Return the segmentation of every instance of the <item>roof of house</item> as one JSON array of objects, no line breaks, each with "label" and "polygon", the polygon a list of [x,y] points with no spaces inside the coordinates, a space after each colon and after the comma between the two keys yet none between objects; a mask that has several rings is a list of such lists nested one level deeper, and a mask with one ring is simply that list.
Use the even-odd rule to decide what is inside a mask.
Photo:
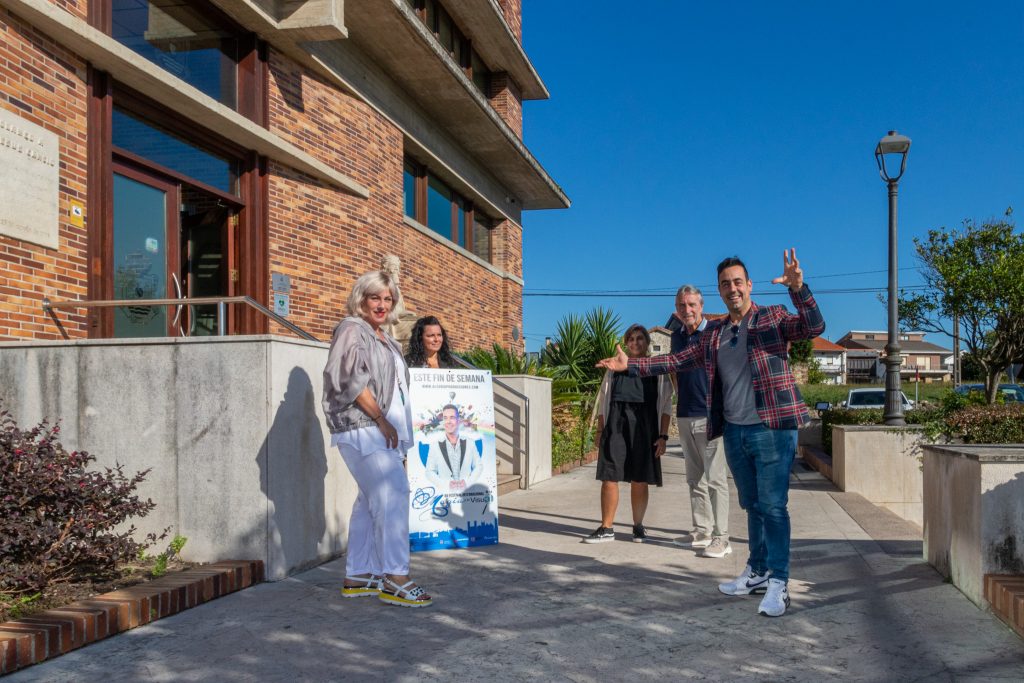
[{"label": "roof of house", "polygon": [[812,341],[814,351],[820,351],[841,352],[846,351],[846,348],[838,345],[828,340],[821,337],[815,337]]},{"label": "roof of house", "polygon": [[[951,350],[944,348],[930,342],[922,341],[900,341],[899,345],[902,353],[922,353],[945,354],[953,353]],[[842,345],[848,349],[868,349],[876,351],[883,351],[887,343],[885,339],[879,340],[849,340],[844,340]]]}]

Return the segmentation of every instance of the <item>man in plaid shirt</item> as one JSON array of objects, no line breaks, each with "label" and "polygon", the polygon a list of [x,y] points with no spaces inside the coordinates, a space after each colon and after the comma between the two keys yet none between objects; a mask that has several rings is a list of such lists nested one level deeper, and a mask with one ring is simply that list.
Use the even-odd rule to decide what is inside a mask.
[{"label": "man in plaid shirt", "polygon": [[733,475],[742,508],[748,512],[749,559],[743,573],[733,581],[719,585],[720,591],[731,596],[765,592],[757,612],[767,616],[782,616],[790,603],[787,587],[790,549],[790,521],[787,507],[790,469],[796,453],[797,428],[809,420],[808,412],[788,365],[788,342],[820,336],[825,328],[824,320],[806,284],[794,249],[784,252],[784,274],[771,282],[787,286],[797,314],[792,314],[782,305],[759,307],[750,300],[752,285],[745,266],[738,258],[727,258],[717,267],[719,292],[730,316],[707,327],[699,344],[690,345],[674,355],[628,359],[620,347],[615,357],[600,361],[599,366],[640,376],[669,373],[703,365],[708,376],[708,439],[723,435],[726,458]]}]

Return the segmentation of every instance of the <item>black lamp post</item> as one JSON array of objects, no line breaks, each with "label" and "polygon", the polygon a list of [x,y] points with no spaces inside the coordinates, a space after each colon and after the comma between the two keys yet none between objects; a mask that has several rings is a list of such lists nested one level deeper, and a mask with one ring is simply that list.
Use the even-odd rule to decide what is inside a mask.
[{"label": "black lamp post", "polygon": [[[888,271],[888,342],[886,346],[886,394],[884,420],[886,425],[905,425],[901,392],[901,383],[900,370],[902,362],[898,335],[899,331],[897,291],[897,189],[899,181],[904,172],[911,141],[908,137],[889,131],[887,135],[881,139],[876,147],[875,155],[881,177],[887,183],[889,202],[889,248]],[[899,171],[894,177],[886,170],[885,159],[886,155],[899,156]]]}]

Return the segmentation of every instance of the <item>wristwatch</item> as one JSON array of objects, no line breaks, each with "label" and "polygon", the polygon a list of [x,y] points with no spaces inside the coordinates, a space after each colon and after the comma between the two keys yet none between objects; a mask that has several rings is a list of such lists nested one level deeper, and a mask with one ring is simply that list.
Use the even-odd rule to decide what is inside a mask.
[{"label": "wristwatch", "polygon": [[667,443],[668,437],[668,435],[666,434],[659,434],[658,437],[659,440],[665,440]]}]

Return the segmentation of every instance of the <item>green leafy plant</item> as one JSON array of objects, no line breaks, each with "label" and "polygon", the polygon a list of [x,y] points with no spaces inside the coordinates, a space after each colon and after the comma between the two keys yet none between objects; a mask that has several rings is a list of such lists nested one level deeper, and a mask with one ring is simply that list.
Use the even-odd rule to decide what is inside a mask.
[{"label": "green leafy plant", "polygon": [[37,592],[30,595],[16,595],[5,593],[0,593],[0,622],[20,619],[28,608],[41,597],[41,593]]},{"label": "green leafy plant", "polygon": [[145,478],[149,470],[127,477],[120,466],[99,471],[88,469],[96,457],[83,451],[67,451],[59,441],[60,427],[44,422],[29,430],[20,429],[7,411],[0,409],[0,592],[14,596],[30,595],[42,591],[52,584],[84,578],[99,578],[116,575],[119,563],[131,561],[159,538],[150,533],[142,543],[134,540],[135,527],[123,528],[128,519],[146,517],[156,506],[151,500],[141,500],[136,493],[137,487]]},{"label": "green leafy plant", "polygon": [[188,540],[187,538],[176,534],[169,544],[167,549],[155,557],[154,567],[151,570],[151,575],[155,577],[163,576],[167,571],[168,564],[170,560],[178,556]]},{"label": "green leafy plant", "polygon": [[614,354],[616,344],[621,343],[621,330],[618,316],[605,309],[599,307],[583,315],[570,314],[561,319],[557,325],[555,337],[551,345],[545,348],[542,354],[542,363],[552,370],[554,377],[568,380],[577,392],[584,394],[596,391],[605,371],[595,366],[598,361]]}]

